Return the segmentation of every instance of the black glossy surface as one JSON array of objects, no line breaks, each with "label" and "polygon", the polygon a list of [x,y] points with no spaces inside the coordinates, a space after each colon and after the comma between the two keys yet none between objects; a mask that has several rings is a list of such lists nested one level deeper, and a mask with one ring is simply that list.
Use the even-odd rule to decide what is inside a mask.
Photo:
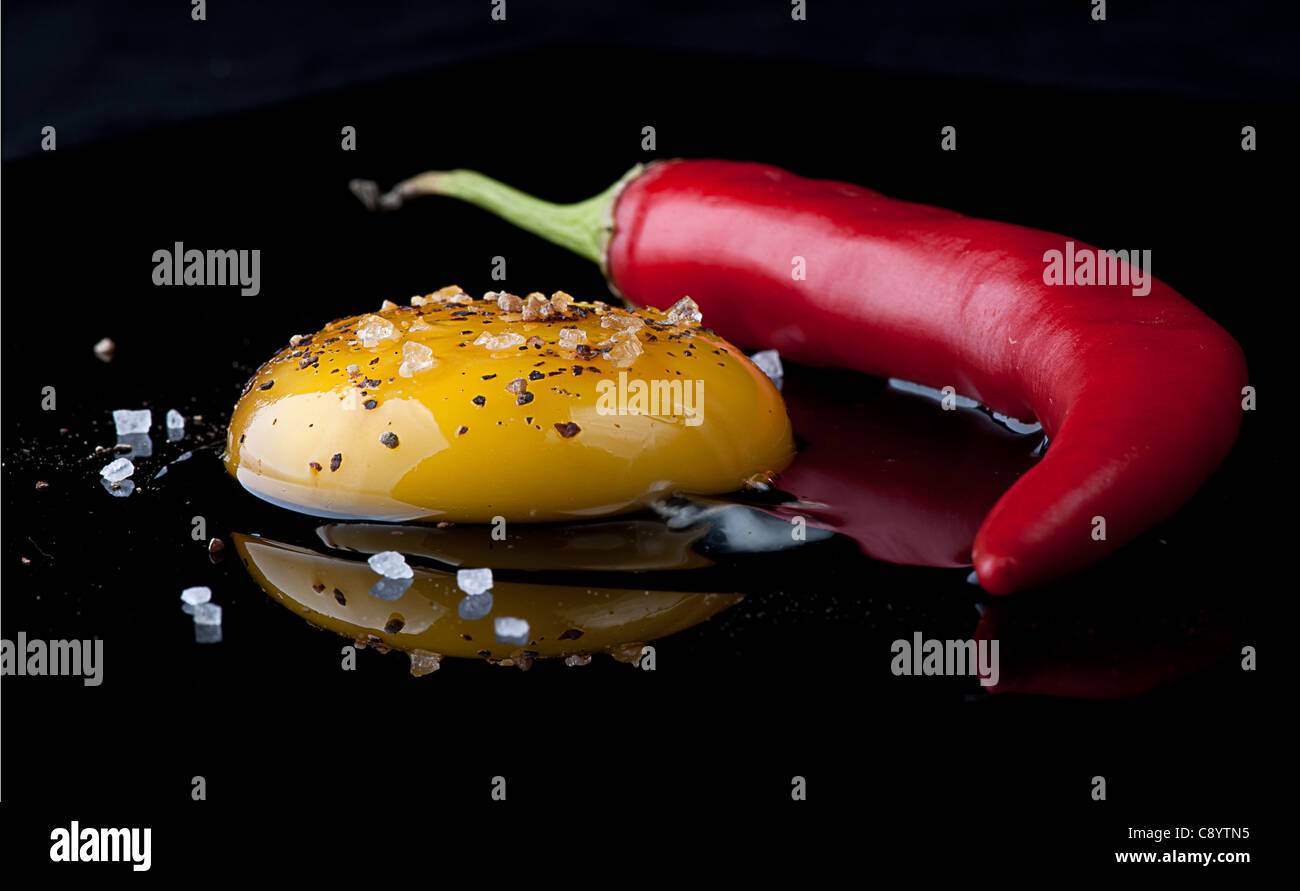
[{"label": "black glossy surface", "polygon": [[[817,68],[577,51],[511,59],[5,165],[3,635],[106,639],[105,685],[89,689],[72,680],[5,679],[4,810],[14,838],[39,855],[50,826],[69,819],[155,826],[155,866],[181,864],[190,833],[248,820],[255,851],[276,852],[278,816],[384,800],[477,814],[491,775],[509,775],[514,808],[544,814],[551,801],[597,816],[607,808],[669,820],[742,803],[757,817],[787,805],[790,775],[807,775],[826,816],[843,813],[872,845],[1024,846],[1019,857],[1065,853],[1104,861],[1128,824],[1251,825],[1264,767],[1239,729],[1266,715],[1260,677],[1238,671],[1233,651],[1257,641],[1271,609],[1264,554],[1271,475],[1259,420],[1249,416],[1237,451],[1188,508],[1106,564],[1057,585],[995,604],[1022,635],[1029,664],[1053,666],[1081,639],[1113,639],[1115,652],[1167,661],[1172,677],[1206,635],[1221,641],[1207,665],[1141,696],[1096,702],[1027,696],[983,697],[971,681],[893,678],[888,642],[921,629],[929,637],[969,638],[986,600],[959,569],[918,569],[866,561],[842,540],[801,554],[738,561],[726,577],[751,596],[713,621],[661,642],[654,674],[601,658],[581,669],[541,663],[529,672],[453,661],[432,677],[409,678],[404,657],[361,651],[358,672],[339,671],[340,638],[314,630],[264,597],[230,557],[215,566],[189,532],[195,514],[220,538],[238,530],[303,541],[317,524],[258,502],[225,477],[209,449],[124,500],[101,490],[95,445],[113,445],[111,409],[146,406],[204,417],[175,445],[158,436],[137,481],[186,448],[220,441],[229,410],[251,370],[291,335],[336,317],[455,282],[476,293],[490,288],[491,257],[507,256],[510,288],[605,296],[598,270],[462,205],[427,200],[391,216],[367,216],[345,188],[354,175],[389,182],[429,167],[472,166],[555,199],[587,197],[639,160],[640,127],[655,124],[662,155],[756,158],[980,215],[1047,228],[1105,246],[1153,249],[1156,274],[1203,307],[1241,340],[1260,391],[1269,392],[1270,313],[1277,308],[1269,223],[1253,211],[1273,196],[1286,162],[1268,151],[1244,157],[1237,147],[1242,119],[1281,126],[1279,111],[894,79]],[[197,248],[261,248],[262,294],[151,285],[151,253],[178,240]],[[208,583],[225,609],[224,643],[198,648],[177,600],[181,587]],[[1087,780],[1100,772],[1111,778],[1111,810],[1093,817]],[[193,811],[188,779],[208,776],[210,806]],[[936,151],[938,127],[959,125],[961,152]],[[103,335],[117,340],[117,359],[102,365],[90,348]],[[358,152],[339,151],[341,125],[358,127]],[[41,411],[41,387],[57,388],[57,411]]]}]

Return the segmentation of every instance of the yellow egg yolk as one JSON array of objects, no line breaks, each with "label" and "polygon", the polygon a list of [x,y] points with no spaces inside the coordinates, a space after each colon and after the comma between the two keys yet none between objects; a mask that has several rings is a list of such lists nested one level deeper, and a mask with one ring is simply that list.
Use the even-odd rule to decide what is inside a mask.
[{"label": "yellow egg yolk", "polygon": [[374,520],[547,521],[592,517],[635,510],[652,498],[674,493],[716,494],[740,489],[753,476],[781,471],[793,457],[792,431],[781,397],[768,378],[736,348],[702,326],[689,300],[665,312],[650,308],[634,313],[569,298],[494,294],[476,301],[453,286],[402,307],[387,303],[379,312],[337,320],[311,336],[298,337],[257,371],[234,409],[223,461],[244,488],[273,503],[314,516]]}]

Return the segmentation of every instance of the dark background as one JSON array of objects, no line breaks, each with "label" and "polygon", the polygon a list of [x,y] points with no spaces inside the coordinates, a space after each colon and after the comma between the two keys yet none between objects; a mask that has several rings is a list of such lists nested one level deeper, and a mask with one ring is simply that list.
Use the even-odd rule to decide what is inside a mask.
[{"label": "dark background", "polygon": [[[1111,5],[1111,22],[1091,23],[1086,9],[928,4],[846,11],[813,1],[808,23],[791,23],[782,4],[530,5],[513,0],[507,26],[486,22],[488,4],[363,13],[223,5],[195,24],[183,8],[6,6],[4,27],[3,636],[106,639],[105,683],[8,677],[4,683],[4,849],[10,863],[44,866],[53,825],[153,825],[155,875],[304,856],[361,876],[411,864],[445,832],[547,826],[573,835],[546,872],[562,875],[586,854],[592,829],[621,826],[639,864],[646,834],[729,827],[782,833],[792,850],[981,867],[1041,862],[1049,876],[1107,863],[1131,826],[1251,826],[1251,840],[1217,843],[1213,850],[1263,851],[1280,705],[1230,654],[1142,696],[1095,702],[1028,696],[981,697],[975,685],[891,678],[887,642],[921,628],[934,637],[969,637],[981,595],[956,571],[875,565],[833,546],[809,559],[732,566],[744,604],[661,644],[654,674],[599,659],[581,670],[541,664],[528,673],[451,660],[432,678],[408,678],[405,657],[361,651],[357,673],[338,671],[339,637],[314,631],[260,593],[231,559],[214,566],[188,532],[195,513],[221,538],[240,530],[300,540],[315,524],[265,507],[227,480],[208,451],[126,500],[100,490],[94,445],[113,445],[111,409],[145,405],[203,415],[184,445],[217,441],[244,379],[291,334],[374,305],[455,282],[476,293],[490,288],[490,258],[507,256],[510,288],[604,296],[595,267],[455,203],[426,200],[392,216],[367,216],[345,188],[358,175],[388,183],[424,169],[469,165],[559,201],[593,195],[635,163],[656,156],[753,158],[977,215],[1049,229],[1104,247],[1152,249],[1155,271],[1239,338],[1261,394],[1283,392],[1273,357],[1291,317],[1279,210],[1292,204],[1295,73],[1284,47],[1289,22],[1243,4],[1197,16],[1186,4]],[[1168,642],[1210,628],[1238,649],[1277,624],[1267,518],[1279,495],[1267,411],[1248,417],[1235,454],[1187,510],[1100,568],[1018,600],[1026,621],[1120,636],[1129,623]],[[152,286],[152,252],[180,240],[193,247],[262,249],[262,292]],[[197,648],[175,598],[191,584],[210,584],[225,610],[225,642]],[[138,482],[182,450],[159,437]],[[491,776],[508,776],[510,800],[484,811]],[[106,334],[118,342],[118,360],[101,365],[89,348]],[[809,777],[810,801],[788,801],[793,774]],[[58,126],[59,151],[38,153],[43,124]],[[938,151],[939,128],[957,126],[959,152]],[[1089,779],[1106,775],[1110,801],[1089,801]],[[1240,151],[1242,125],[1258,127],[1260,151]],[[188,800],[192,775],[208,778],[209,801]],[[357,152],[340,151],[341,126],[357,127]],[[658,153],[639,150],[644,125],[657,127]],[[45,385],[57,387],[58,411],[39,410]],[[58,867],[87,876],[127,867]]]}]

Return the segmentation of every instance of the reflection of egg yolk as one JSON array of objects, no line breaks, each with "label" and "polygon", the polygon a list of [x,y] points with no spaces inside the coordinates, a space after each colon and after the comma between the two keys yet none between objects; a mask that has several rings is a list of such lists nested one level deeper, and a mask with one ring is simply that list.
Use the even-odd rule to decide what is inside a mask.
[{"label": "reflection of egg yolk", "polygon": [[[313,624],[375,647],[399,649],[418,657],[455,656],[496,660],[578,656],[606,652],[625,662],[636,659],[643,644],[691,627],[743,599],[741,594],[691,592],[522,583],[497,580],[491,589],[492,613],[476,619],[464,619],[457,608],[466,595],[458,588],[455,574],[415,568],[411,585],[395,601],[380,600],[368,592],[380,578],[364,561],[330,556],[290,545],[236,533],[232,537],[237,554],[257,583],[277,600]],[[528,622],[527,642],[503,642],[496,637],[494,619],[509,616]],[[397,536],[391,542],[406,551],[404,536]]]},{"label": "reflection of egg yolk", "polygon": [[251,492],[273,503],[316,516],[389,520],[545,521],[596,516],[634,510],[652,496],[675,492],[710,494],[735,491],[752,475],[780,471],[793,456],[792,432],[781,397],[769,380],[736,348],[690,319],[652,309],[630,313],[594,304],[531,297],[521,313],[517,298],[474,300],[450,287],[414,305],[336,321],[310,337],[298,338],[259,369],[233,411],[224,460],[229,471]]}]

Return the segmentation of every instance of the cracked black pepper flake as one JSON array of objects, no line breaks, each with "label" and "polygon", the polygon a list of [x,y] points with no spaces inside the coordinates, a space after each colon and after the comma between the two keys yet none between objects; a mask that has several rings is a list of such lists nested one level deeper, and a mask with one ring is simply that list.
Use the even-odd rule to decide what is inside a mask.
[{"label": "cracked black pepper flake", "polygon": [[312,461],[314,462],[309,462],[309,467],[314,471],[318,472],[322,470],[322,466],[320,463]]},{"label": "cracked black pepper flake", "polygon": [[239,442],[241,444],[243,443],[246,437],[246,434],[241,434],[241,436]]},{"label": "cracked black pepper flake", "polygon": [[483,406],[485,403],[485,397],[481,395],[476,395],[478,396],[473,397],[472,401],[474,405]]},{"label": "cracked black pepper flake", "polygon": [[581,428],[575,422],[566,422],[564,423],[555,423],[554,426],[561,437],[566,439],[571,438],[580,432]]},{"label": "cracked black pepper flake", "polygon": [[323,593],[325,589],[324,584],[318,583],[312,586],[313,591],[317,593]]},{"label": "cracked black pepper flake", "polygon": [[525,418],[526,425],[527,424],[531,424],[534,418],[530,416]]},{"label": "cracked black pepper flake", "polygon": [[573,365],[571,371],[576,376],[580,376],[584,370],[582,366],[578,365]]},{"label": "cracked black pepper flake", "polygon": [[376,364],[379,360],[378,356],[375,357],[367,364],[372,365]]},{"label": "cracked black pepper flake", "polygon": [[583,636],[584,632],[578,629],[568,629],[560,634],[558,637],[559,640],[575,640],[580,638]]},{"label": "cracked black pepper flake", "polygon": [[486,374],[481,377],[482,380],[489,380],[494,378],[497,376],[494,372],[493,374]]},{"label": "cracked black pepper flake", "polygon": [[469,430],[468,426],[463,425],[458,428],[456,435],[462,435]]},{"label": "cracked black pepper flake", "polygon": [[528,380],[538,380],[542,379],[545,375],[541,372],[534,370],[529,373]]},{"label": "cracked black pepper flake", "polygon": [[381,444],[390,449],[396,449],[400,443],[399,438],[391,432],[386,431],[380,435],[379,440]]},{"label": "cracked black pepper flake", "polygon": [[533,401],[534,397],[534,394],[530,392],[523,392],[517,396],[516,403],[518,405],[525,405]]},{"label": "cracked black pepper flake", "polygon": [[380,386],[382,382],[381,380],[367,378],[364,380],[363,385],[371,388]]},{"label": "cracked black pepper flake", "polygon": [[333,593],[335,600],[341,605],[346,605],[346,600],[344,594],[338,588],[334,588]]},{"label": "cracked black pepper flake", "polygon": [[337,453],[332,456],[330,463],[330,468],[331,472],[337,471],[341,465],[343,457],[341,453]]},{"label": "cracked black pepper flake", "polygon": [[401,617],[395,615],[387,622],[384,628],[385,633],[392,635],[399,633],[404,628],[405,622]]},{"label": "cracked black pepper flake", "polygon": [[270,380],[261,384],[258,389],[263,391],[268,390],[274,385],[275,381],[274,380]]}]

